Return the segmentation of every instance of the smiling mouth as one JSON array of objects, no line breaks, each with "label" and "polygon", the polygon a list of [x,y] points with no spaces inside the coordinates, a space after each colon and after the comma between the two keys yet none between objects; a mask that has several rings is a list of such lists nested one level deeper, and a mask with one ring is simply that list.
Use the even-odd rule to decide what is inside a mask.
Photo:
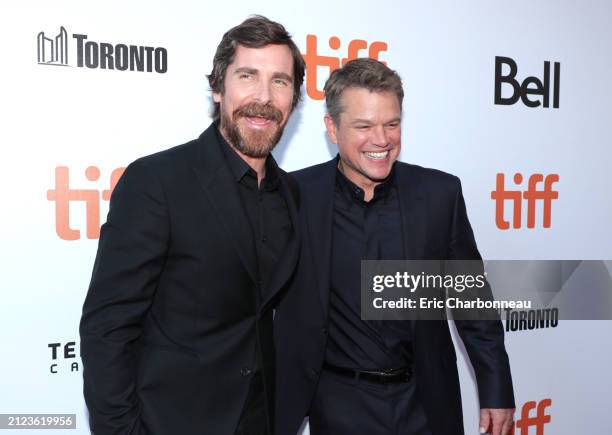
[{"label": "smiling mouth", "polygon": [[274,121],[265,117],[255,116],[245,116],[246,120],[251,124],[255,126],[266,126],[272,123]]},{"label": "smiling mouth", "polygon": [[389,153],[388,149],[387,151],[377,152],[364,152],[365,155],[370,158],[375,159],[382,159],[386,158],[389,154]]}]

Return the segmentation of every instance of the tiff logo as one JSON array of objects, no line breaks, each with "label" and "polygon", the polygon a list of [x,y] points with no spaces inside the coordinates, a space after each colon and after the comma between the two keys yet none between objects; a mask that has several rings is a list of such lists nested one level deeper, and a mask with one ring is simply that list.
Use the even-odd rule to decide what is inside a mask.
[{"label": "tiff logo", "polygon": [[[527,402],[522,406],[520,418],[515,423],[513,428],[510,432],[516,435],[530,435],[530,428],[535,427],[535,435],[544,435],[544,431],[545,425],[551,422],[551,416],[546,413],[546,408],[550,407],[552,403],[551,399],[544,399],[538,402],[534,401]],[[536,409],[536,415],[531,417],[531,411]]]},{"label": "tiff logo", "polygon": [[[109,201],[113,190],[119,180],[125,169],[123,167],[113,170],[110,176],[110,184],[109,189],[100,191],[96,189],[71,189],[69,181],[69,167],[56,167],[55,172],[55,189],[51,189],[47,191],[47,200],[55,202],[55,208],[56,232],[59,237],[64,240],[77,240],[81,238],[81,234],[79,230],[72,228],[70,224],[70,206],[72,202],[84,202],[86,215],[86,234],[88,239],[98,239],[100,232],[100,198],[105,201]],[[90,166],[85,171],[86,178],[90,181],[97,181],[100,177],[100,170],[95,166]]]},{"label": "tiff logo", "polygon": [[38,63],[44,65],[51,65],[68,66],[68,37],[65,28],[62,26],[58,35],[53,39],[46,37],[43,31],[39,32],[37,36],[37,41]]},{"label": "tiff logo", "polygon": [[[327,56],[318,54],[317,45],[317,36],[309,34],[306,40],[306,53],[302,55],[306,64],[306,90],[309,97],[315,100],[324,100],[324,95],[323,91],[318,89],[318,85],[317,80],[319,67],[325,67],[329,69],[328,74],[339,68],[350,60],[358,58],[361,52],[365,52],[369,58],[378,60],[379,53],[387,51],[388,46],[386,42],[376,41],[369,44],[366,40],[356,39],[350,41],[347,48],[347,57],[343,58],[336,56]],[[328,46],[333,50],[338,50],[341,46],[341,40],[336,36],[331,36],[328,41]]]},{"label": "tiff logo", "polygon": [[[512,225],[514,229],[521,228],[523,199],[527,201],[527,228],[535,228],[536,208],[537,202],[542,202],[543,206],[543,228],[551,228],[551,215],[552,201],[558,199],[558,192],[552,189],[553,184],[559,181],[559,174],[549,174],[545,178],[543,174],[534,174],[529,177],[527,190],[523,192],[520,190],[506,190],[505,185],[505,175],[502,173],[498,173],[496,179],[496,189],[491,192],[491,197],[495,202],[495,219],[497,227],[503,230],[510,229],[510,223],[505,220],[505,205],[506,201],[511,201],[513,206],[513,212]],[[520,172],[514,175],[514,183],[519,186],[523,181],[523,176]],[[538,184],[543,182],[543,189],[538,189]]]}]

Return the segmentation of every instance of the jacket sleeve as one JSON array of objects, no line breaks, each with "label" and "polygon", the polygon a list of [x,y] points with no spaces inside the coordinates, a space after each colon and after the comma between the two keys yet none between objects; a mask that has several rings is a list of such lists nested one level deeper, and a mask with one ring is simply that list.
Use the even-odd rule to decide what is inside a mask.
[{"label": "jacket sleeve", "polygon": [[[500,320],[456,320],[455,324],[466,349],[475,372],[479,394],[480,408],[515,408],[515,403],[509,361],[504,344],[504,331]],[[481,260],[476,244],[472,229],[467,216],[466,208],[459,179],[457,185],[451,231],[451,236],[449,256],[450,260]],[[492,298],[491,291],[487,284],[485,288],[488,298]]]},{"label": "jacket sleeve", "polygon": [[151,304],[166,257],[169,237],[169,221],[164,194],[161,183],[155,173],[141,161],[136,161],[127,168],[112,194],[107,222],[102,226],[98,248],[88,293],[84,304],[80,328],[85,400],[89,410],[91,429],[97,434],[142,434],[146,432],[139,418],[140,412],[136,393],[137,365],[137,341],[141,335],[144,318]]}]

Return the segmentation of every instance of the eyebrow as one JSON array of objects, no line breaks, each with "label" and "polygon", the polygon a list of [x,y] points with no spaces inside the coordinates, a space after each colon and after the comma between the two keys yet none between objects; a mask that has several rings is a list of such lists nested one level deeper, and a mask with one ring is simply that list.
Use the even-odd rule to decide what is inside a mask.
[{"label": "eyebrow", "polygon": [[[234,74],[246,73],[254,75],[258,75],[259,71],[259,70],[253,68],[245,67],[238,67],[234,72]],[[289,81],[289,82],[293,82],[293,78],[291,75],[281,72],[277,72],[273,74],[273,78],[280,78]]]},{"label": "eyebrow", "polygon": [[[372,121],[367,119],[359,119],[359,118],[351,121],[351,125],[358,124],[368,124],[368,125],[372,124]],[[387,124],[397,122],[401,122],[401,117],[397,117],[385,122],[384,124]]]},{"label": "eyebrow", "polygon": [[241,68],[237,68],[234,72],[234,74],[241,73],[246,73],[255,75],[258,74],[258,70],[253,68],[243,67],[239,67]]}]

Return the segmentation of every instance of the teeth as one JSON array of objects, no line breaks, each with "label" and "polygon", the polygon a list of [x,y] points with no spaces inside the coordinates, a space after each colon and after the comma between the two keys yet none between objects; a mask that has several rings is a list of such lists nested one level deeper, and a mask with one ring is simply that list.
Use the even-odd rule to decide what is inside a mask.
[{"label": "teeth", "polygon": [[268,122],[269,121],[267,118],[258,116],[251,116],[253,117],[248,117],[250,122],[256,124],[264,124]]},{"label": "teeth", "polygon": [[365,152],[365,154],[369,157],[376,159],[382,159],[386,157],[388,155],[389,151],[385,151],[383,152]]}]

